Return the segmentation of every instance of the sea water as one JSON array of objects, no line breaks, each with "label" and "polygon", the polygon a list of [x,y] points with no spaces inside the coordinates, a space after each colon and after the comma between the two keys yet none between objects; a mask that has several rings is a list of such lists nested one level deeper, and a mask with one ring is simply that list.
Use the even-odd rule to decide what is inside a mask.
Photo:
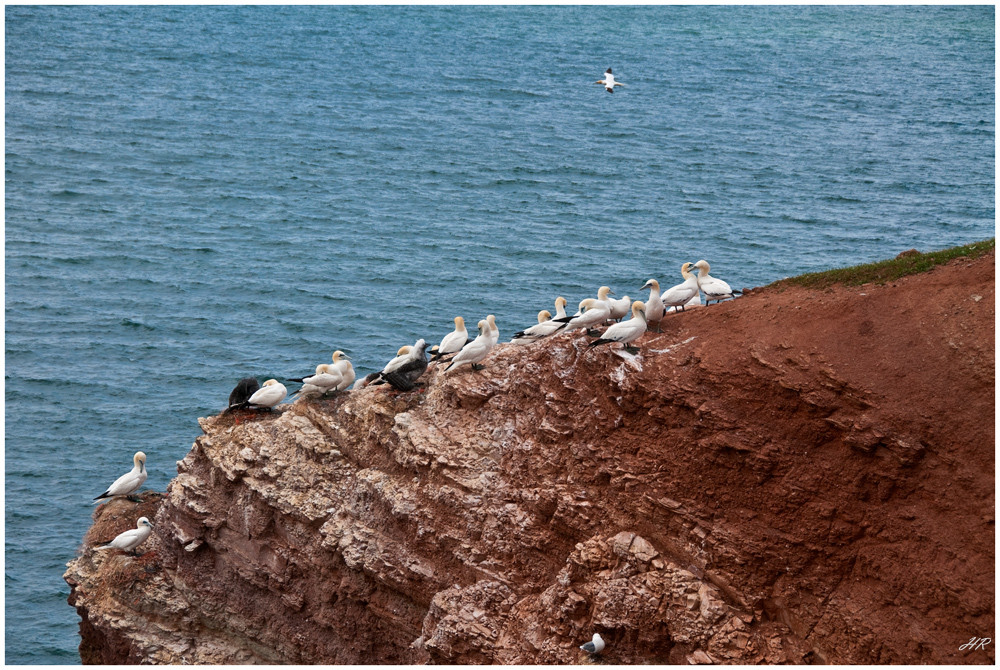
[{"label": "sea water", "polygon": [[[493,312],[505,341],[563,294],[573,308],[604,284],[635,299],[651,276],[667,287],[680,282],[679,265],[704,258],[734,287],[762,285],[785,276],[891,257],[906,248],[937,249],[994,236],[994,9],[990,7],[367,7],[7,6],[6,18],[6,426],[6,662],[78,663],[77,618],[61,576],[90,523],[91,499],[128,468],[137,449],[148,454],[149,488],[163,491],[199,431],[196,419],[220,411],[239,377],[300,377],[339,348],[350,354],[360,375],[381,367],[403,343],[439,341],[459,314],[471,325]],[[609,66],[624,86],[609,94],[595,82]]]}]

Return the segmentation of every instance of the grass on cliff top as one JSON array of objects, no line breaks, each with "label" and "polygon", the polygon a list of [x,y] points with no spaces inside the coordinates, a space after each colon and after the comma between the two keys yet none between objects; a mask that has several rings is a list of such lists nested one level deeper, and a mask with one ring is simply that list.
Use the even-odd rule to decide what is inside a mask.
[{"label": "grass on cliff top", "polygon": [[971,260],[993,251],[995,244],[995,237],[983,241],[933,252],[921,253],[913,251],[905,252],[893,259],[793,277],[775,282],[769,286],[777,288],[792,286],[820,289],[839,284],[847,286],[856,286],[868,283],[883,284],[906,276],[925,272],[938,265],[944,264],[956,258],[965,257]]}]

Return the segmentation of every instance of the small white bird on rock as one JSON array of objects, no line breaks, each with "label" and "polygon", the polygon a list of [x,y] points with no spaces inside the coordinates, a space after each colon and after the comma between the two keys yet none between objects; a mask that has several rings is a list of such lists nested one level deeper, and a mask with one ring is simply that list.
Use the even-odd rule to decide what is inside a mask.
[{"label": "small white bird on rock", "polygon": [[671,288],[663,294],[660,298],[664,307],[677,306],[684,312],[684,305],[695,296],[699,295],[699,286],[697,277],[689,271],[694,264],[687,262],[681,266],[681,273],[686,281]]},{"label": "small white bird on rock", "polygon": [[592,347],[611,342],[619,342],[623,344],[626,351],[632,354],[638,353],[638,348],[629,346],[630,343],[636,340],[646,332],[647,328],[646,320],[643,311],[645,307],[644,303],[636,300],[632,305],[632,319],[614,324],[603,333],[600,338],[592,342],[587,346]]},{"label": "small white bird on rock", "polygon": [[706,305],[713,301],[717,302],[726,299],[734,297],[734,293],[742,293],[739,291],[734,291],[727,282],[710,276],[709,274],[710,266],[706,260],[700,260],[693,266],[698,268],[697,281],[700,288],[705,294],[705,301]]},{"label": "small white bird on rock", "polygon": [[249,407],[257,409],[264,408],[271,409],[285,398],[287,394],[287,388],[275,379],[270,379],[265,381],[261,388],[257,391],[248,399],[247,404]]}]

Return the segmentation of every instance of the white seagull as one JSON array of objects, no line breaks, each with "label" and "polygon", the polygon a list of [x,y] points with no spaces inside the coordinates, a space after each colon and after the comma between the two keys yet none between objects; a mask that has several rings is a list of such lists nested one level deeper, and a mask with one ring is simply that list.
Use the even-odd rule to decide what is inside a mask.
[{"label": "white seagull", "polygon": [[646,302],[645,314],[648,322],[657,324],[657,332],[660,332],[659,324],[662,319],[665,312],[663,303],[660,296],[660,289],[658,281],[654,279],[649,279],[640,290],[650,289],[650,295]]},{"label": "white seagull", "polygon": [[700,288],[705,294],[705,301],[706,305],[713,301],[717,302],[728,298],[732,298],[734,293],[740,293],[740,291],[734,291],[727,282],[710,276],[709,273],[710,267],[707,261],[700,260],[693,265],[698,269],[697,281]]},{"label": "white seagull", "polygon": [[671,288],[662,295],[661,298],[664,307],[677,306],[684,312],[684,305],[695,296],[699,295],[699,287],[697,277],[688,270],[694,265],[688,261],[681,266],[681,273],[686,281]]},{"label": "white seagull", "polygon": [[598,339],[590,343],[589,347],[597,346],[604,343],[619,342],[623,344],[626,351],[633,354],[638,353],[638,348],[627,345],[640,337],[646,332],[647,328],[644,312],[645,304],[640,301],[635,301],[632,305],[632,319],[611,325]]},{"label": "white seagull", "polygon": [[119,549],[131,552],[149,537],[153,527],[150,521],[145,517],[140,517],[137,522],[137,527],[119,534],[111,541],[95,548],[98,550]]},{"label": "white seagull", "polygon": [[605,643],[602,638],[597,632],[593,636],[592,641],[586,643],[580,646],[580,649],[595,655],[601,653],[605,647]]},{"label": "white seagull", "polygon": [[255,408],[266,408],[271,409],[285,398],[287,394],[287,390],[285,386],[274,379],[270,379],[265,381],[261,388],[250,397],[247,402],[248,406]]},{"label": "white seagull", "polygon": [[123,495],[128,495],[138,490],[146,480],[148,475],[145,468],[146,456],[143,452],[139,451],[134,454],[133,459],[134,466],[129,472],[116,479],[108,488],[105,492],[94,498],[95,504],[102,499]]},{"label": "white seagull", "polygon": [[463,317],[459,316],[454,318],[455,330],[445,335],[441,342],[434,353],[432,360],[459,352],[468,341],[468,332]]},{"label": "white seagull", "polygon": [[614,86],[625,86],[625,84],[617,81],[615,79],[611,69],[609,66],[604,75],[604,79],[596,81],[595,83],[604,85],[608,93],[614,93]]},{"label": "white seagull", "polygon": [[484,367],[477,364],[486,357],[493,346],[492,331],[487,320],[480,320],[478,324],[479,334],[473,341],[465,345],[459,353],[453,358],[449,367],[445,369],[446,372],[464,364],[470,364],[474,370],[480,370]]}]

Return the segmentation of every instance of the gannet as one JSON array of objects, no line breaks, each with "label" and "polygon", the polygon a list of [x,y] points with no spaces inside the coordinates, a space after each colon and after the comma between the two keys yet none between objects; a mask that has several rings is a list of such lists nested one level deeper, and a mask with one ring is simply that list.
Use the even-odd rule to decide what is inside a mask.
[{"label": "gannet", "polygon": [[515,334],[511,342],[517,344],[529,344],[550,335],[555,332],[565,324],[553,321],[551,313],[544,309],[538,313],[538,322],[537,324]]},{"label": "gannet", "polygon": [[554,302],[556,310],[555,318],[562,318],[566,316],[565,307],[568,301],[563,297],[559,295]]},{"label": "gannet", "polygon": [[109,542],[97,547],[96,550],[119,549],[131,552],[147,539],[151,533],[153,527],[147,517],[140,517],[137,522],[137,528],[122,532]]},{"label": "gannet", "polygon": [[492,331],[487,320],[479,320],[478,325],[479,335],[471,342],[465,345],[462,350],[458,352],[452,360],[450,365],[445,370],[446,372],[465,364],[470,364],[474,370],[480,370],[484,367],[477,364],[486,357],[493,346]]},{"label": "gannet", "polygon": [[128,495],[138,490],[147,479],[148,474],[145,468],[146,456],[143,452],[139,451],[134,454],[133,459],[134,466],[129,472],[116,479],[108,488],[105,492],[94,498],[95,503],[103,499],[123,495]]},{"label": "gannet", "polygon": [[342,391],[349,388],[355,380],[356,375],[348,356],[338,349],[332,354],[333,366],[342,375],[342,382],[337,386],[335,390]]},{"label": "gannet", "polygon": [[364,388],[380,377],[381,372],[374,372],[369,374],[362,378],[357,379],[353,385],[352,390],[358,390]]},{"label": "gannet", "polygon": [[335,390],[343,383],[343,376],[333,364],[321,364],[316,367],[315,374],[307,377],[289,380],[303,383],[303,387],[298,392],[308,393],[320,389],[322,393]]},{"label": "gannet", "polygon": [[411,391],[416,385],[416,381],[425,371],[428,363],[425,355],[426,343],[424,339],[418,339],[408,355],[409,359],[399,366],[388,372],[380,373],[381,380],[389,384],[398,391]]},{"label": "gannet", "polygon": [[699,294],[691,298],[688,302],[684,304],[683,308],[679,310],[677,306],[673,306],[665,310],[666,313],[673,313],[678,311],[683,311],[689,308],[698,307],[702,306],[702,302]]},{"label": "gannet", "polygon": [[611,325],[598,339],[590,343],[588,347],[593,347],[604,343],[619,342],[623,344],[626,351],[633,354],[638,353],[638,349],[627,345],[643,335],[647,329],[646,321],[644,313],[645,305],[640,301],[635,301],[632,305],[632,319]]},{"label": "gannet", "polygon": [[411,345],[403,345],[397,352],[397,356],[390,360],[383,369],[381,373],[391,372],[408,361],[412,350]]},{"label": "gannet", "polygon": [[732,298],[734,293],[740,294],[740,291],[734,291],[727,282],[710,276],[709,274],[710,267],[707,261],[700,260],[693,266],[699,269],[697,276],[697,282],[700,288],[705,294],[705,301],[706,305],[713,301],[717,302],[728,298]]},{"label": "gannet", "polygon": [[495,317],[492,313],[486,317],[486,320],[490,329],[491,337],[491,346],[496,345],[499,339],[499,331],[496,325],[495,321]]},{"label": "gannet", "polygon": [[604,79],[594,82],[597,84],[603,84],[609,93],[614,93],[614,86],[624,86],[626,84],[616,81],[612,73],[612,69],[610,67],[605,71]]},{"label": "gannet", "polygon": [[597,632],[593,636],[592,641],[586,643],[580,646],[580,649],[595,655],[601,653],[605,647],[605,643],[602,638]]},{"label": "gannet", "polygon": [[662,319],[665,312],[663,303],[660,297],[660,289],[658,281],[654,279],[649,279],[640,290],[650,289],[650,295],[646,302],[646,307],[645,311],[647,322],[657,324],[656,332],[660,332],[659,323]]},{"label": "gannet", "polygon": [[254,377],[247,377],[239,380],[229,397],[227,411],[240,408],[245,407],[247,401],[260,387],[259,381]]},{"label": "gannet", "polygon": [[261,388],[250,397],[247,402],[248,407],[256,408],[266,408],[271,409],[285,398],[287,394],[287,390],[285,386],[274,379],[270,379],[265,381]]},{"label": "gannet", "polygon": [[596,336],[592,329],[605,323],[610,312],[609,306],[606,301],[590,298],[582,300],[579,304],[579,309],[577,313],[571,317],[565,317],[559,321],[565,320],[566,324],[566,330],[570,331],[579,328],[586,328],[589,335]]},{"label": "gannet", "polygon": [[468,332],[463,317],[459,316],[454,318],[455,327],[454,331],[446,334],[438,346],[432,358],[434,360],[449,355],[457,353],[468,342]]},{"label": "gannet", "polygon": [[697,277],[689,271],[693,264],[688,262],[681,265],[681,273],[685,280],[684,282],[673,287],[663,294],[661,298],[664,307],[677,306],[684,312],[684,305],[695,296],[699,295],[699,289]]},{"label": "gannet", "polygon": [[621,299],[609,300],[611,306],[610,315],[610,319],[620,321],[625,315],[629,313],[632,302],[629,296],[625,295]]}]

